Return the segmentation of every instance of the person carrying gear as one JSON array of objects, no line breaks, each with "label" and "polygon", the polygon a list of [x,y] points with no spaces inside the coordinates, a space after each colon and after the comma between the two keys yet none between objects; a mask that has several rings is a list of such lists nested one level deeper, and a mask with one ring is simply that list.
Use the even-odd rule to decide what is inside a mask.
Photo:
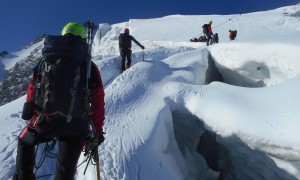
[{"label": "person carrying gear", "polygon": [[229,36],[230,40],[234,40],[236,38],[237,34],[237,30],[229,30]]},{"label": "person carrying gear", "polygon": [[207,38],[206,43],[207,41],[207,45],[208,47],[210,43],[211,46],[212,42],[211,39],[212,41],[212,36],[213,34],[211,24],[212,26],[212,21],[210,20],[208,24],[205,24],[201,27],[203,28],[203,32],[206,36]]},{"label": "person carrying gear", "polygon": [[[132,57],[131,56],[132,52],[131,49],[132,45],[131,41],[133,41],[139,46],[143,49],[145,49],[145,47],[138,42],[133,36],[131,36],[128,28],[125,28],[124,31],[124,33],[121,33],[119,36],[119,48],[121,59],[121,70],[122,72],[127,69],[130,68],[131,64]],[[126,57],[127,59],[126,67],[125,65]]]},{"label": "person carrying gear", "polygon": [[[77,163],[85,144],[83,142],[88,138],[91,131],[92,126],[94,130],[93,142],[95,141],[100,145],[104,140],[103,126],[105,117],[104,98],[104,91],[99,70],[93,62],[88,66],[87,59],[90,58],[87,41],[88,35],[86,30],[81,24],[74,22],[70,22],[62,29],[62,36],[46,36],[42,53],[42,58],[33,70],[33,76],[28,88],[27,93],[26,101],[23,108],[22,118],[29,121],[28,125],[22,130],[18,137],[18,142],[16,162],[16,172],[12,180],[35,180],[36,178],[33,172],[35,163],[35,146],[42,143],[50,141],[54,138],[58,140],[59,148],[56,161],[56,171],[54,175],[54,180],[69,180],[74,179]],[[86,111],[86,104],[90,107],[90,111]],[[90,72],[89,79],[86,75]],[[90,71],[87,70],[87,66],[90,67]]]}]

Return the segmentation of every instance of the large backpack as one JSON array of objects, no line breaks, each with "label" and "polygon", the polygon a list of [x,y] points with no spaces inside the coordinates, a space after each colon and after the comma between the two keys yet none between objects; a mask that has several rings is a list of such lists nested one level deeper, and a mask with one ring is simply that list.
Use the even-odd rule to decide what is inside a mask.
[{"label": "large backpack", "polygon": [[237,35],[237,30],[234,30],[233,33],[233,34],[234,39]]},{"label": "large backpack", "polygon": [[235,30],[231,30],[229,37],[231,40],[234,40],[237,34],[237,31]]},{"label": "large backpack", "polygon": [[206,34],[208,33],[208,24],[204,24],[202,27],[203,29],[203,33]]},{"label": "large backpack", "polygon": [[213,34],[213,39],[212,37],[213,43],[218,43],[219,42],[218,33],[214,33],[216,34]]},{"label": "large backpack", "polygon": [[128,34],[123,33],[119,35],[119,48],[122,49],[130,49],[132,45],[131,42],[131,38],[129,34]]},{"label": "large backpack", "polygon": [[204,35],[203,35],[199,37],[199,42],[206,42],[207,40],[206,36]]},{"label": "large backpack", "polygon": [[68,122],[73,117],[77,117],[82,116],[84,108],[83,99],[85,94],[86,76],[86,69],[87,47],[85,41],[78,36],[69,35],[65,36],[48,36],[45,38],[44,45],[42,52],[43,57],[33,71],[36,73],[36,89],[35,102],[38,107],[37,109],[43,114],[56,116],[57,115],[66,117]]}]

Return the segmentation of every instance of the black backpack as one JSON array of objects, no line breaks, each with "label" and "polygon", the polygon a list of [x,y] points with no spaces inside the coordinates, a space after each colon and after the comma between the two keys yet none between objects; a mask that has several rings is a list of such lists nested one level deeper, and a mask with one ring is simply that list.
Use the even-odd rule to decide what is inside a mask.
[{"label": "black backpack", "polygon": [[87,45],[85,41],[78,36],[69,35],[65,36],[46,36],[44,43],[44,47],[42,50],[43,57],[33,71],[36,75],[36,89],[35,102],[38,107],[36,108],[43,114],[51,115],[55,116],[58,115],[67,118],[67,121],[70,121],[72,117],[78,117],[82,116],[84,108],[83,98],[85,94],[86,76],[86,71]]},{"label": "black backpack", "polygon": [[218,43],[219,42],[218,33],[216,33],[214,34],[212,39],[214,43]]},{"label": "black backpack", "polygon": [[199,37],[199,42],[206,42],[207,40],[206,36],[204,35]]},{"label": "black backpack", "polygon": [[208,24],[204,24],[202,27],[203,29],[203,33],[206,34],[208,33]]},{"label": "black backpack", "polygon": [[132,45],[131,42],[131,38],[129,34],[128,34],[123,33],[119,35],[119,48],[122,49],[130,49]]},{"label": "black backpack", "polygon": [[234,30],[233,33],[234,39],[237,35],[237,30]]}]

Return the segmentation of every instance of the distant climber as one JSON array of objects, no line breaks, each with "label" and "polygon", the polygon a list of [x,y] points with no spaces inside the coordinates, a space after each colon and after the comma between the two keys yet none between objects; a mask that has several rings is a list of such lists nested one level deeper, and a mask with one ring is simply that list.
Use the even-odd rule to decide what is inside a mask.
[{"label": "distant climber", "polygon": [[203,32],[206,36],[207,37],[207,41],[205,42],[207,42],[207,46],[209,46],[209,43],[211,46],[212,42],[212,40],[211,42],[213,33],[212,31],[211,24],[212,26],[212,21],[210,20],[208,24],[205,24],[201,27],[203,28]]},{"label": "distant climber", "polygon": [[[129,34],[129,29],[125,27],[124,32],[119,35],[119,48],[121,59],[121,70],[122,72],[129,68],[130,68],[131,64],[132,57],[131,56],[132,51],[131,49],[132,45],[131,41],[133,41],[139,46],[143,49],[145,49],[145,47],[138,42],[134,37]],[[125,66],[125,63],[127,57],[127,62]]]},{"label": "distant climber", "polygon": [[190,39],[190,42],[206,42],[207,40],[206,36],[204,35],[203,35],[198,38],[196,38]]},{"label": "distant climber", "polygon": [[229,36],[230,40],[234,40],[236,38],[237,34],[237,30],[229,30]]}]

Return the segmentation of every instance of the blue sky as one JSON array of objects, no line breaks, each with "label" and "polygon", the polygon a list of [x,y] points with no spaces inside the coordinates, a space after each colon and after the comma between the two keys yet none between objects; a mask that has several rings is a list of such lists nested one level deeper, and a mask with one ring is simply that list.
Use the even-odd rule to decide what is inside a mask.
[{"label": "blue sky", "polygon": [[63,26],[69,22],[76,22],[82,23],[90,17],[96,24],[103,23],[109,23],[111,24],[128,21],[130,19],[156,18],[174,14],[191,15],[228,14],[238,14],[259,11],[269,10],[288,5],[294,5],[300,2],[299,0],[216,0],[212,1],[190,0],[127,0],[123,1],[111,0],[106,0],[102,1],[98,0],[75,0],[51,0],[47,1],[43,0],[31,0],[27,1],[21,0],[1,0],[0,20],[1,24],[0,33],[0,52],[4,50],[11,52],[17,51],[24,47],[40,35],[44,33],[54,35],[59,35]]}]

